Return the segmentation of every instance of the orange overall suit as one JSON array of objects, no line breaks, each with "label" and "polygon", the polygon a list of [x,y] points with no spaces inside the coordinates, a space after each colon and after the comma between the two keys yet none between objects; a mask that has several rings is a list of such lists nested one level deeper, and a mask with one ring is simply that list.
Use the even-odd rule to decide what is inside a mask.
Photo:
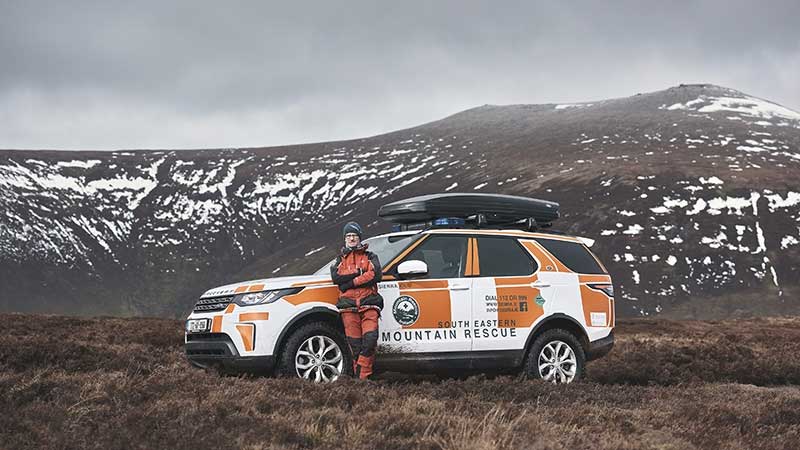
[{"label": "orange overall suit", "polygon": [[339,286],[341,293],[337,306],[340,311],[353,361],[354,376],[365,379],[372,375],[374,358],[378,339],[378,322],[384,299],[378,293],[377,283],[381,281],[381,267],[377,255],[367,251],[368,244],[363,244],[353,248],[344,247],[331,268],[332,281]]}]

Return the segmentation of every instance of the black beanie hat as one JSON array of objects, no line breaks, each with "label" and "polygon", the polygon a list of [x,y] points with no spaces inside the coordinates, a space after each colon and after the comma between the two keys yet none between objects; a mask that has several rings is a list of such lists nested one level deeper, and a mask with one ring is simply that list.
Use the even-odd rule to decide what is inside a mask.
[{"label": "black beanie hat", "polygon": [[355,222],[349,222],[344,226],[343,231],[343,235],[347,235],[349,233],[353,233],[357,234],[361,239],[362,235],[362,230],[359,224]]}]

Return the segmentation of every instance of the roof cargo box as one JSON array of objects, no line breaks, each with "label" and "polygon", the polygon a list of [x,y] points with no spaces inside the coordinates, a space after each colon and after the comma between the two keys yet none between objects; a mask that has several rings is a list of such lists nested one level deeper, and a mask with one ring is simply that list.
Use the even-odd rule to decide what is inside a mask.
[{"label": "roof cargo box", "polygon": [[497,194],[463,193],[443,193],[420,196],[406,199],[383,205],[378,212],[378,216],[392,223],[404,224],[424,222],[446,217],[454,217],[474,220],[479,215],[483,215],[488,224],[497,223],[503,223],[532,218],[541,223],[550,223],[559,217],[559,203],[525,197]]}]

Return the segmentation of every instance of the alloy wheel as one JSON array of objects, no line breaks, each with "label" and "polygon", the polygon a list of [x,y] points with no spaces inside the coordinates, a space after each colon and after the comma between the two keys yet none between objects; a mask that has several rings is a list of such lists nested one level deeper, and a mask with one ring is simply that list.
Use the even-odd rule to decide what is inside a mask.
[{"label": "alloy wheel", "polygon": [[295,359],[295,366],[298,377],[310,380],[319,383],[324,382],[326,383],[335,381],[341,376],[344,364],[344,359],[340,347],[334,340],[327,336],[320,335],[310,337],[303,342],[298,349]]},{"label": "alloy wheel", "polygon": [[562,341],[556,340],[547,343],[540,352],[538,358],[538,368],[540,377],[546,381],[554,383],[569,383],[574,379],[577,372],[577,359],[573,350],[569,345]]}]

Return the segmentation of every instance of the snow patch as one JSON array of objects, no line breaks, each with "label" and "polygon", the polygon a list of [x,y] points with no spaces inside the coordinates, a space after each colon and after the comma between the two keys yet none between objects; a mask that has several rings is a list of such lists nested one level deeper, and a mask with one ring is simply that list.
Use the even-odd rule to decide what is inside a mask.
[{"label": "snow patch", "polygon": [[701,184],[710,184],[719,185],[724,184],[722,180],[715,176],[712,176],[708,178],[700,177],[699,180]]},{"label": "snow patch", "polygon": [[88,160],[84,161],[78,160],[73,160],[71,161],[62,161],[55,164],[59,167],[80,168],[87,169],[91,168],[95,166],[101,162],[100,160]]},{"label": "snow patch", "polygon": [[631,225],[624,231],[621,233],[628,235],[636,235],[645,229],[643,227],[637,224],[632,224],[634,225]]},{"label": "snow patch", "polygon": [[326,248],[326,246],[324,246],[314,249],[311,250],[306,253],[305,252],[305,256],[309,256],[314,254]]},{"label": "snow patch", "polygon": [[780,247],[783,251],[784,250],[793,245],[797,245],[799,243],[798,239],[791,235],[785,235],[781,240]]},{"label": "snow patch", "polygon": [[[800,113],[770,102],[752,97],[739,98],[733,97],[709,97],[711,103],[697,110],[699,112],[721,112],[723,111],[734,112],[754,117],[770,119],[776,117],[784,118],[794,120],[800,120]],[[771,125],[768,121],[764,123]]]}]

